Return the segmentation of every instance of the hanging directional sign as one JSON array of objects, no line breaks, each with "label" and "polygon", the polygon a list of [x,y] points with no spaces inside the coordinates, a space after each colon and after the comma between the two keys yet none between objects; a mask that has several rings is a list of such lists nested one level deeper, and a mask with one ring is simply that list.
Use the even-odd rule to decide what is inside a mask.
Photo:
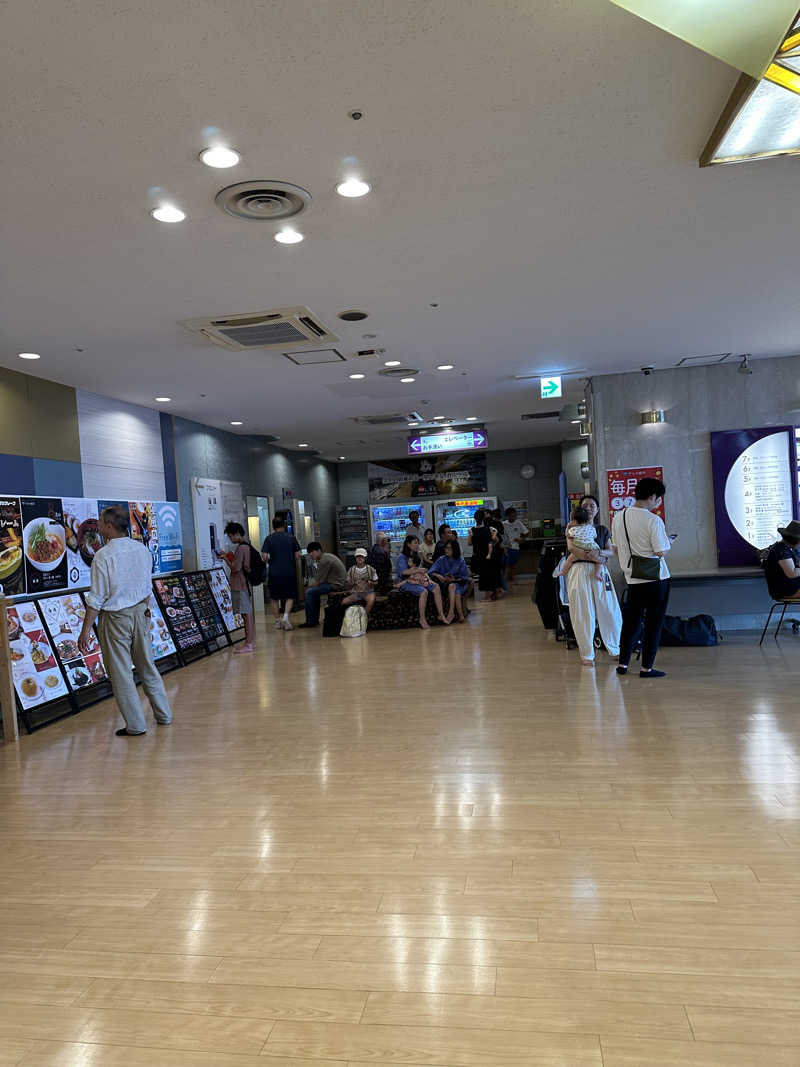
[{"label": "hanging directional sign", "polygon": [[444,432],[427,435],[416,435],[408,438],[408,454],[419,456],[449,452],[457,452],[487,449],[489,444],[485,429],[474,429],[467,431]]},{"label": "hanging directional sign", "polygon": [[562,380],[560,376],[541,377],[541,398],[546,399],[553,399],[562,397]]}]

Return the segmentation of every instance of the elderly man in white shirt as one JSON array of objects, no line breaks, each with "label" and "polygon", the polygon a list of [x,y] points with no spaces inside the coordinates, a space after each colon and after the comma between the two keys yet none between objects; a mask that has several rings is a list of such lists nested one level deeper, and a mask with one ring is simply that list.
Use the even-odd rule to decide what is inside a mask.
[{"label": "elderly man in white shirt", "polygon": [[78,644],[82,653],[89,651],[92,626],[99,614],[98,634],[105,663],[117,703],[127,726],[116,731],[117,736],[133,736],[145,734],[147,726],[131,668],[131,661],[138,672],[158,725],[168,725],[173,719],[163,680],[154,664],[150,631],[151,614],[148,605],[151,590],[152,555],[144,545],[128,536],[129,515],[125,507],[114,506],[103,509],[98,527],[106,544],[94,556],[91,569],[91,589],[86,595],[87,610]]}]

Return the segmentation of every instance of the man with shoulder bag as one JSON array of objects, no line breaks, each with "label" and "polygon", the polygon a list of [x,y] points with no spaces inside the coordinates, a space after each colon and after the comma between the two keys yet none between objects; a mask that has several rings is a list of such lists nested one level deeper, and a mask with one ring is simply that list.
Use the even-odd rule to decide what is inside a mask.
[{"label": "man with shoulder bag", "polygon": [[669,597],[670,575],[664,556],[672,544],[662,519],[654,513],[662,504],[666,486],[657,478],[644,478],[637,483],[634,493],[635,505],[616,514],[613,521],[612,538],[627,585],[627,601],[622,611],[622,627],[617,675],[627,675],[631,655],[640,631],[643,627],[640,678],[663,678],[665,673],[654,668]]}]

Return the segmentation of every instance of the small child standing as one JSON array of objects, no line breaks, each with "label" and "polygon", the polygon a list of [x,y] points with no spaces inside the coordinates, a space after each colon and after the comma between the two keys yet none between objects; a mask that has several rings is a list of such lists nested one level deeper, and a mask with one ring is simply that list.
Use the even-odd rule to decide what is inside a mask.
[{"label": "small child standing", "polygon": [[[572,511],[571,522],[567,531],[575,547],[584,552],[592,553],[598,550],[595,526],[590,522],[588,512],[579,506]],[[601,582],[604,580],[605,563],[595,561],[593,565],[596,579]],[[570,553],[565,562],[561,573],[565,574],[578,559]]]}]

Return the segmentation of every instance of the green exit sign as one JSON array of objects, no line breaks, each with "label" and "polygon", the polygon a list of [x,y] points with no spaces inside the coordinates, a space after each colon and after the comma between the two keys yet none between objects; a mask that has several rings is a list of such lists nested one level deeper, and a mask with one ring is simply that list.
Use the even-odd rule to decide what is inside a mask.
[{"label": "green exit sign", "polygon": [[541,377],[541,398],[546,399],[553,399],[562,397],[562,380],[560,376]]}]

